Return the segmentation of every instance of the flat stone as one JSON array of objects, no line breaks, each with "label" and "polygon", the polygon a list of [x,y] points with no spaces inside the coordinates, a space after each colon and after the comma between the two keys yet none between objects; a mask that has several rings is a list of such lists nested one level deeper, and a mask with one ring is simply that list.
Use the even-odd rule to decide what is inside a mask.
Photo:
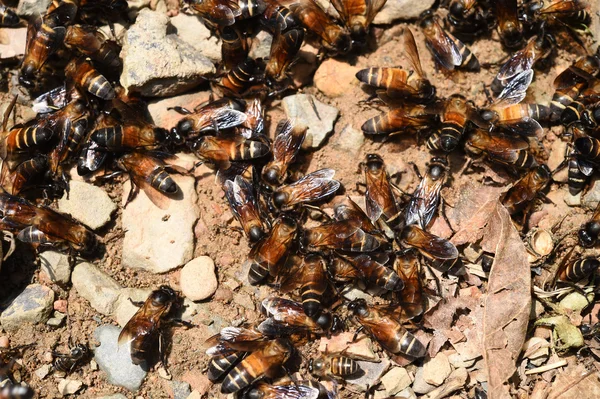
[{"label": "flat stone", "polygon": [[91,306],[97,311],[104,315],[108,315],[112,314],[116,302],[119,296],[121,290],[121,286],[117,282],[104,272],[99,269],[94,265],[90,263],[81,263],[75,267],[72,276],[73,286],[81,297],[89,301]]},{"label": "flat stone", "polygon": [[407,388],[395,395],[395,398],[410,399],[417,399],[417,396],[411,387]]},{"label": "flat stone", "polygon": [[49,364],[44,364],[46,365],[43,365],[34,371],[35,376],[39,379],[41,380],[45,378],[50,372],[52,368],[53,367]]},{"label": "flat stone", "polygon": [[319,352],[339,353],[344,351],[349,356],[353,358],[367,361],[376,362],[380,360],[378,355],[374,351],[372,341],[364,335],[359,335],[356,341],[352,342],[354,334],[353,332],[344,332],[339,334],[335,335],[330,338],[325,337],[321,337],[319,348]]},{"label": "flat stone", "polygon": [[72,216],[94,230],[103,226],[111,220],[111,216],[117,208],[117,204],[113,202],[104,189],[89,183],[77,181],[70,181],[70,188],[68,198],[66,193],[58,202],[59,210]]},{"label": "flat stone", "polygon": [[342,130],[337,137],[336,141],[333,145],[334,147],[343,151],[346,151],[352,154],[358,154],[365,140],[365,137],[361,130],[354,128],[352,125],[348,124]]},{"label": "flat stone", "polygon": [[314,83],[317,88],[328,97],[333,98],[340,97],[346,94],[351,90],[352,86],[358,86],[360,83],[355,76],[359,69],[358,67],[352,66],[345,62],[339,61],[333,58],[329,58],[320,65],[314,75]]},{"label": "flat stone", "polygon": [[[168,208],[163,210],[154,205],[143,192],[139,193],[133,201],[123,210],[122,223],[125,234],[123,242],[123,252],[122,256],[123,264],[128,267],[143,269],[155,273],[164,273],[183,265],[192,259],[194,246],[194,236],[193,227],[199,216],[196,204],[195,178],[185,176],[173,175],[174,179],[181,189],[182,195],[182,200],[172,200]],[[125,184],[124,192],[129,192],[128,184]]]},{"label": "flat stone", "polygon": [[334,124],[339,114],[338,109],[320,102],[311,95],[305,94],[297,94],[283,98],[283,105],[286,116],[294,121],[298,121],[304,124],[308,127],[306,138],[303,144],[303,148],[319,148],[333,129]]},{"label": "flat stone", "polygon": [[26,43],[27,28],[23,27],[24,28],[0,28],[0,38],[3,40],[0,40],[0,53],[2,56],[2,58],[9,58],[22,55],[24,54]]},{"label": "flat stone", "polygon": [[410,376],[405,368],[401,367],[394,367],[386,373],[381,379],[382,384],[385,388],[387,394],[392,396],[410,386],[412,382]]},{"label": "flat stone", "polygon": [[119,327],[108,325],[102,325],[97,328],[94,333],[95,339],[101,343],[95,350],[95,359],[101,370],[105,372],[109,383],[125,388],[131,391],[137,391],[141,384],[147,373],[139,366],[131,363],[130,351],[124,347],[119,347],[118,342],[118,336],[121,330]]},{"label": "flat stone", "polygon": [[171,387],[173,391],[174,397],[174,399],[184,399],[188,398],[191,393],[190,385],[186,382],[178,381],[171,381]]},{"label": "flat stone", "polygon": [[129,28],[123,39],[123,47],[120,55],[123,61],[123,71],[120,79],[121,85],[129,91],[133,91],[149,97],[164,97],[183,93],[205,81],[204,76],[215,73],[215,69],[211,61],[199,52],[194,47],[175,35],[167,35],[169,19],[165,14],[147,9],[143,9],[139,13],[134,25]]},{"label": "flat stone", "polygon": [[50,316],[53,309],[54,295],[54,290],[36,283],[26,287],[10,304],[2,313],[0,317],[0,323],[3,329],[10,332],[15,331],[23,327],[23,324],[28,323],[37,324],[46,322]]},{"label": "flat stone", "polygon": [[[550,170],[553,171],[565,160],[566,149],[568,144],[564,141],[558,139],[553,142],[550,150],[550,154],[548,159],[547,164]],[[568,167],[564,167],[561,171],[559,171],[552,176],[552,179],[559,182],[566,183],[568,178]]]},{"label": "flat stone", "polygon": [[582,193],[580,192],[575,195],[570,194],[570,192],[565,187],[564,201],[568,206],[572,207],[576,207],[581,206],[581,199]]},{"label": "flat stone", "polygon": [[69,263],[69,258],[66,254],[55,251],[43,251],[39,256],[41,266],[41,270],[47,274],[51,281],[64,285],[68,284],[71,278],[71,266]]},{"label": "flat stone", "polygon": [[373,21],[374,24],[388,24],[396,20],[401,19],[405,20],[410,19],[418,18],[422,12],[432,7],[435,1],[436,0],[425,0],[416,2],[413,0],[388,0],[384,6],[376,16]]},{"label": "flat stone", "polygon": [[59,379],[58,385],[58,389],[59,393],[63,396],[70,395],[77,393],[83,386],[83,382],[76,380],[66,379],[62,378],[64,379]]},{"label": "flat stone", "polygon": [[125,395],[121,394],[112,394],[114,395],[101,396],[96,399],[127,399],[127,397]]},{"label": "flat stone", "polygon": [[192,46],[200,54],[204,56],[214,63],[221,63],[221,41],[217,35],[213,35],[210,30],[206,27],[201,18],[194,15],[190,15],[183,13],[179,13],[178,15],[171,18],[170,23],[176,30],[175,35],[184,42]]},{"label": "flat stone", "polygon": [[191,93],[162,99],[154,99],[148,103],[148,110],[155,125],[169,130],[177,125],[180,119],[184,118],[185,116],[173,110],[168,109],[176,106],[180,106],[191,111],[199,105],[207,101],[210,93],[206,91],[201,92]]},{"label": "flat stone", "polygon": [[371,295],[356,287],[351,288],[343,291],[342,296],[348,300],[349,301],[351,301],[357,299],[365,299],[368,303],[372,303],[373,298]]},{"label": "flat stone", "polygon": [[235,293],[233,297],[233,302],[251,311],[255,311],[255,303],[254,301],[249,294],[245,293]]},{"label": "flat stone", "polygon": [[596,178],[591,182],[589,189],[585,194],[582,199],[581,204],[585,207],[591,209],[595,209],[600,201],[600,179]]},{"label": "flat stone", "polygon": [[390,362],[386,359],[385,359],[378,363],[362,361],[357,361],[358,364],[363,373],[358,378],[354,379],[346,379],[347,383],[351,384],[355,387],[364,392],[367,388],[375,385],[379,383],[380,379],[390,366]]},{"label": "flat stone", "polygon": [[207,256],[200,256],[187,263],[181,270],[180,281],[181,289],[185,297],[193,301],[198,301],[206,299],[212,296],[218,287],[218,283],[215,271],[215,265],[213,260]]},{"label": "flat stone", "polygon": [[273,37],[269,32],[262,30],[252,39],[252,41],[249,53],[249,57],[256,59],[262,58],[265,59],[270,56],[270,51],[272,43]]},{"label": "flat stone", "polygon": [[201,399],[202,396],[199,391],[193,390],[187,398],[188,399]]},{"label": "flat stone", "polygon": [[412,388],[417,394],[426,394],[432,391],[436,388],[435,386],[427,383],[424,379],[424,367],[421,367],[416,370],[415,377]]},{"label": "flat stone", "polygon": [[59,327],[63,322],[67,315],[60,312],[55,311],[52,316],[46,323],[48,326],[55,327]]},{"label": "flat stone", "polygon": [[440,352],[433,358],[424,363],[423,370],[423,378],[426,383],[437,386],[441,385],[444,381],[450,374],[452,371],[448,358],[443,352]]},{"label": "flat stone", "polygon": [[118,298],[115,304],[113,318],[122,328],[140,308],[134,305],[131,301],[142,302],[146,300],[152,291],[151,289],[146,289],[126,288],[121,290]]},{"label": "flat stone", "polygon": [[29,17],[38,14],[44,15],[46,11],[52,0],[20,0],[16,11],[19,16]]}]

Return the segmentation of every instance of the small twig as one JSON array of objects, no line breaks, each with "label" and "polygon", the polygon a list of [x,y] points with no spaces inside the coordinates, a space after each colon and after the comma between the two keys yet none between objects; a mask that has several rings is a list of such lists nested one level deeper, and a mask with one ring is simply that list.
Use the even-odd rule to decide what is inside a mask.
[{"label": "small twig", "polygon": [[541,373],[557,368],[566,366],[568,364],[566,360],[561,360],[561,361],[532,369],[525,372],[525,375],[529,375],[534,374]]}]

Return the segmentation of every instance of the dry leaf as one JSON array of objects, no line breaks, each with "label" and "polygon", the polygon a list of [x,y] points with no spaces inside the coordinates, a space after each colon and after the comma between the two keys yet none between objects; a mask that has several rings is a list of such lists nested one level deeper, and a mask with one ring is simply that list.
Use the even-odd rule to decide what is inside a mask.
[{"label": "dry leaf", "polygon": [[600,384],[597,372],[586,370],[584,366],[580,364],[574,367],[567,368],[565,372],[559,373],[546,396],[547,399],[569,399],[596,398],[600,397]]}]

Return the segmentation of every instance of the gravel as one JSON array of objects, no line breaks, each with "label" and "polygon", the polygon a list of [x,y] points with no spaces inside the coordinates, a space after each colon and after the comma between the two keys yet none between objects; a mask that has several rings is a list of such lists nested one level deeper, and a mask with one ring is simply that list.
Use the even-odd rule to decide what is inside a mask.
[{"label": "gravel", "polygon": [[46,322],[50,316],[53,308],[54,298],[54,290],[36,283],[26,287],[12,302],[2,313],[0,317],[0,323],[5,331],[15,331],[23,327],[23,324],[28,323],[37,324]]}]

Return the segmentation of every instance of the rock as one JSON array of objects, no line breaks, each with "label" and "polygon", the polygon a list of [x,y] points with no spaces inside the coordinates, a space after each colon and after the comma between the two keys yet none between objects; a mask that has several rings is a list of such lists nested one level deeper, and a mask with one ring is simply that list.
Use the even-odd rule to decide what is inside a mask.
[{"label": "rock", "polygon": [[[133,201],[123,210],[122,221],[123,228],[126,232],[123,243],[123,264],[128,267],[144,269],[156,273],[164,273],[185,264],[192,259],[194,246],[194,238],[193,227],[199,215],[196,205],[197,197],[194,178],[185,176],[173,175],[174,179],[181,189],[183,198],[179,200],[172,200],[167,210],[162,210],[154,205],[143,192],[139,193]],[[126,184],[123,192],[129,192],[128,184]]]},{"label": "rock", "polygon": [[23,328],[23,323],[30,323],[34,324],[43,323],[47,321],[53,309],[54,295],[54,291],[47,287],[37,284],[31,284],[24,289],[1,314],[0,319],[0,323],[3,329],[10,332]]},{"label": "rock", "polygon": [[[591,18],[591,24],[589,28],[592,34],[593,38],[593,44],[591,48],[592,51],[596,51],[600,44],[600,21],[596,18]],[[589,11],[591,15],[599,15],[600,9],[600,3],[593,1],[589,3],[591,8]]]},{"label": "rock", "polygon": [[126,388],[131,391],[137,391],[141,384],[147,373],[140,366],[132,364],[129,350],[124,347],[119,347],[117,340],[121,329],[111,325],[102,325],[97,328],[94,333],[95,339],[99,341],[100,345],[95,350],[95,359],[101,370],[106,373],[109,383]]},{"label": "rock", "polygon": [[448,358],[443,352],[439,352],[435,357],[424,363],[423,370],[423,378],[426,383],[437,386],[441,385],[444,381],[450,374],[452,371]]},{"label": "rock", "polygon": [[184,373],[180,380],[187,382],[193,390],[192,394],[197,391],[201,396],[208,392],[212,384],[206,375],[199,370],[192,370]]},{"label": "rock", "polygon": [[35,376],[41,380],[45,378],[50,372],[52,368],[53,367],[49,364],[45,364],[34,371]]},{"label": "rock", "polygon": [[77,392],[82,388],[83,384],[83,382],[76,380],[64,379],[60,379],[58,385],[58,389],[59,393],[63,396],[75,394]]},{"label": "rock", "polygon": [[460,368],[453,371],[448,378],[445,384],[437,388],[432,391],[427,395],[423,396],[423,399],[439,399],[447,397],[452,393],[464,387],[465,384],[469,376],[467,370],[464,368]]},{"label": "rock", "polygon": [[20,0],[16,11],[19,16],[27,17],[32,16],[37,14],[41,14],[41,15],[45,14],[46,10],[52,1],[53,0]]},{"label": "rock", "polygon": [[410,399],[417,399],[417,397],[414,391],[409,387],[400,392],[396,395],[395,394],[395,398]]},{"label": "rock", "polygon": [[351,301],[357,299],[365,299],[368,303],[372,303],[373,298],[371,295],[356,287],[352,287],[352,288],[343,290],[342,295],[343,297],[349,301]]},{"label": "rock", "polygon": [[108,315],[112,314],[116,302],[119,296],[122,287],[113,279],[94,265],[89,263],[81,263],[75,267],[72,276],[72,282],[74,287],[79,295],[90,302],[90,304],[95,310],[104,315]]},{"label": "rock", "polygon": [[591,209],[595,209],[600,201],[600,179],[595,178],[592,182],[589,189],[585,194],[581,202],[583,206]]},{"label": "rock", "polygon": [[193,390],[187,398],[188,399],[201,399],[202,396],[199,391]]},{"label": "rock", "polygon": [[252,40],[252,41],[249,53],[249,57],[256,59],[262,58],[264,59],[269,58],[273,37],[270,33],[262,29]]},{"label": "rock", "polygon": [[205,26],[201,19],[194,15],[189,15],[181,13],[170,19],[170,23],[176,30],[175,35],[181,40],[196,49],[197,53],[206,57],[215,64],[221,62],[221,41],[217,36],[212,34],[210,30]]},{"label": "rock", "polygon": [[137,311],[139,308],[130,301],[144,302],[152,291],[151,289],[146,289],[124,288],[120,293],[114,307],[113,319],[123,328],[126,324]]},{"label": "rock", "polygon": [[60,312],[55,311],[52,316],[46,323],[48,325],[52,327],[59,327],[62,323],[63,321],[66,317],[66,315]]},{"label": "rock", "polygon": [[564,201],[568,206],[573,207],[577,207],[581,205],[581,195],[582,193],[580,192],[575,195],[570,194],[570,192],[565,187]]},{"label": "rock", "polygon": [[359,68],[349,65],[348,63],[339,61],[333,58],[329,58],[322,63],[318,68],[314,76],[314,83],[317,88],[328,97],[333,98],[342,96],[350,91],[353,86],[358,86],[359,82],[355,76],[359,69]]},{"label": "rock", "polygon": [[196,86],[205,81],[204,76],[214,73],[215,69],[210,60],[201,54],[192,46],[175,35],[167,35],[167,30],[169,23],[169,18],[164,14],[147,9],[143,9],[139,14],[134,25],[130,27],[124,37],[123,47],[120,55],[123,61],[123,70],[120,80],[121,85],[129,91],[133,91],[149,97],[163,97],[179,94]]},{"label": "rock", "polygon": [[65,313],[67,312],[68,304],[67,300],[62,299],[54,302],[53,307],[53,309],[64,314]]},{"label": "rock", "polygon": [[352,154],[357,154],[364,143],[365,137],[363,133],[349,124],[345,126],[337,137],[334,147]]},{"label": "rock", "polygon": [[233,302],[251,311],[255,311],[255,303],[254,301],[250,295],[246,293],[241,292],[239,293],[235,293],[233,298]]},{"label": "rock", "polygon": [[190,384],[186,383],[187,382],[176,381],[172,381],[171,383],[171,387],[173,391],[173,395],[174,399],[186,399],[191,393]]},{"label": "rock", "polygon": [[115,394],[111,395],[103,396],[96,398],[99,399],[127,399],[127,397],[125,395],[121,394]]},{"label": "rock", "polygon": [[319,148],[333,128],[335,122],[340,112],[334,107],[322,103],[315,99],[314,96],[306,94],[297,94],[283,98],[283,106],[287,117],[293,120],[299,121],[308,127],[307,134],[302,148]]},{"label": "rock", "polygon": [[326,351],[332,353],[338,353],[344,351],[348,356],[363,360],[375,362],[379,362],[379,356],[374,351],[372,341],[364,335],[359,335],[356,341],[352,342],[354,334],[353,332],[343,332],[330,338],[324,337],[321,338],[318,351],[325,353]]},{"label": "rock", "polygon": [[69,263],[69,259],[68,255],[54,251],[45,251],[39,254],[41,270],[47,274],[51,281],[64,285],[68,284],[71,278],[71,266]]},{"label": "rock", "polygon": [[103,226],[111,220],[112,213],[117,209],[117,205],[113,202],[104,189],[88,183],[74,180],[70,182],[70,188],[68,198],[66,193],[58,202],[59,210],[72,216],[94,230]]},{"label": "rock", "polygon": [[388,0],[384,6],[376,16],[373,21],[374,24],[388,24],[398,19],[413,19],[418,17],[424,11],[430,8],[434,4],[435,0],[425,0],[416,2],[412,0]]},{"label": "rock", "polygon": [[8,336],[0,336],[0,348],[9,348],[10,344],[10,340],[9,340]]},{"label": "rock", "polygon": [[218,283],[215,271],[215,266],[213,260],[207,256],[200,256],[190,261],[182,268],[180,278],[180,285],[184,296],[193,301],[198,301],[206,299],[213,295],[218,287]]},{"label": "rock", "polygon": [[413,390],[418,394],[426,394],[430,392],[436,388],[435,386],[427,383],[424,379],[424,366],[417,369],[412,387]]},{"label": "rock", "polygon": [[200,92],[180,95],[163,99],[156,99],[148,103],[148,110],[152,118],[155,125],[169,130],[177,125],[178,121],[185,116],[173,110],[168,109],[176,106],[180,106],[191,111],[196,107],[209,99],[209,92],[204,91]]},{"label": "rock", "polygon": [[5,29],[0,28],[0,53],[2,56],[2,58],[9,58],[23,55],[26,47],[26,42],[27,28],[23,28]]},{"label": "rock", "polygon": [[382,375],[386,372],[390,365],[390,362],[385,359],[378,363],[362,361],[357,361],[362,374],[358,374],[359,377],[354,379],[347,378],[347,383],[351,384],[360,390],[364,392],[369,387],[376,385],[379,381]]},{"label": "rock", "polygon": [[[567,143],[559,139],[553,142],[550,150],[550,154],[547,163],[548,166],[551,171],[554,171],[565,159]],[[565,167],[552,176],[552,179],[558,182],[566,183],[568,178],[568,167]]]},{"label": "rock", "polygon": [[394,367],[386,373],[382,378],[381,381],[386,390],[386,393],[391,396],[392,396],[410,386],[412,381],[406,369],[402,367]]}]

